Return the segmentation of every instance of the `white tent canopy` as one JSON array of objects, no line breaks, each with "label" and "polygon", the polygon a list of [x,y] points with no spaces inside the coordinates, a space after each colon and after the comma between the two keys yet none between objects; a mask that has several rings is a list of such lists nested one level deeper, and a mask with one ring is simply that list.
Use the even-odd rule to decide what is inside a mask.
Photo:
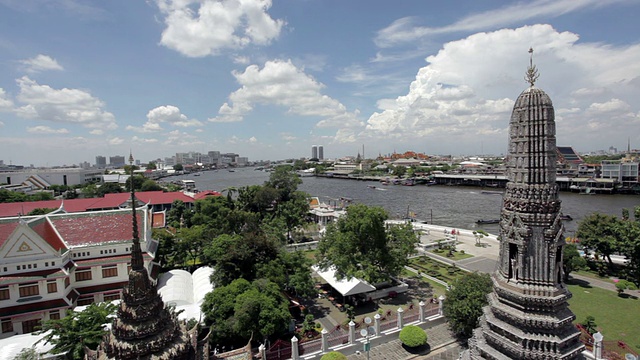
[{"label": "white tent canopy", "polygon": [[377,290],[375,287],[365,281],[356,278],[337,280],[335,277],[335,268],[330,268],[325,271],[321,271],[316,265],[312,269],[331,286],[344,296],[354,295]]},{"label": "white tent canopy", "polygon": [[212,267],[200,267],[191,274],[183,270],[172,270],[161,275],[158,281],[158,291],[165,303],[175,305],[177,310],[185,310],[179,314],[179,319],[188,319],[193,318],[200,319],[202,314],[200,308],[206,294],[214,289],[210,281],[210,277],[213,272]]}]

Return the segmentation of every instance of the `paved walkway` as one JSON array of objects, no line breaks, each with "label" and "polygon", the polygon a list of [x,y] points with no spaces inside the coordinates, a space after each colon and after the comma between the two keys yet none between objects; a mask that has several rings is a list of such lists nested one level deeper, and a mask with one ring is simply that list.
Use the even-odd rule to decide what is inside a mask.
[{"label": "paved walkway", "polygon": [[[398,332],[386,336],[394,339],[377,345],[375,340],[369,354],[370,359],[400,360],[413,359],[457,359],[462,347],[459,345],[449,329],[447,323],[443,323],[430,328],[426,329],[428,336],[428,347],[423,353],[413,354],[403,348],[398,336]],[[366,354],[360,346],[359,353],[348,355],[348,360],[367,360]]]},{"label": "paved walkway", "polygon": [[[456,229],[458,242],[456,247],[458,251],[463,250],[467,253],[475,257],[454,261],[448,258],[429,252],[423,252],[423,254],[449,264],[453,264],[467,270],[488,273],[495,271],[499,254],[499,240],[493,235],[479,239],[483,246],[476,246],[476,239],[471,230],[460,229]],[[573,273],[569,277],[588,285],[612,291],[617,291],[614,283]],[[445,230],[450,233],[454,229],[431,225],[421,225],[429,228],[429,234],[421,235],[421,243],[427,243],[434,242],[445,237]],[[625,290],[625,294],[640,295],[640,290]]]}]

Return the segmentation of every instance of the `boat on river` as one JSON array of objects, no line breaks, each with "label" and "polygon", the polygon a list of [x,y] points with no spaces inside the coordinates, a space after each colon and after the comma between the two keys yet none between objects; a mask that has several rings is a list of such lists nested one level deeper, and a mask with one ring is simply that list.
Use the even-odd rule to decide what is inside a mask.
[{"label": "boat on river", "polygon": [[500,222],[500,220],[498,219],[480,219],[476,221],[476,224],[496,224]]},{"label": "boat on river", "polygon": [[560,214],[560,219],[566,221],[572,221],[573,219],[571,215],[567,214]]}]

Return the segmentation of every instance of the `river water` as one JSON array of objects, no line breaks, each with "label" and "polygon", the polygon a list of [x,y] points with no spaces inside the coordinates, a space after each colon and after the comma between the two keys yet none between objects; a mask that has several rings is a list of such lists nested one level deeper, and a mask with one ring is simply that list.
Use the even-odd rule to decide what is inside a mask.
[{"label": "river water", "polygon": [[[392,218],[404,217],[409,212],[413,212],[418,219],[442,226],[467,229],[481,228],[490,233],[498,234],[498,224],[476,225],[477,219],[499,219],[502,202],[501,192],[483,193],[482,188],[450,186],[411,186],[391,185],[383,186],[379,182],[338,179],[318,177],[304,177],[299,189],[328,203],[341,198],[350,198],[353,202],[374,206],[380,206],[386,209]],[[633,207],[640,206],[640,195],[581,195],[576,193],[560,192],[563,214],[570,214],[574,220],[564,222],[566,235],[570,236],[575,232],[578,222],[586,216],[595,212],[620,216],[623,208],[628,208],[633,214]],[[187,175],[172,177],[166,180],[193,179],[199,190],[212,190],[221,191],[230,187],[242,187],[252,185],[261,185],[268,180],[270,173],[262,171],[256,171],[252,168],[239,168],[232,172],[224,170],[202,172],[200,176]]]}]

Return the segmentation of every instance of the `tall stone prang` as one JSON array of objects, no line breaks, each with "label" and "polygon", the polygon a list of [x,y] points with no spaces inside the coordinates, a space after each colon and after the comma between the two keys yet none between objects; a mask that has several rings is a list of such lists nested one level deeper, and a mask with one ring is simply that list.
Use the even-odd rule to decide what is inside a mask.
[{"label": "tall stone prang", "polygon": [[[119,360],[134,359],[180,360],[195,359],[197,355],[197,326],[188,331],[185,323],[179,320],[176,313],[171,309],[166,307],[157,291],[157,284],[149,278],[148,272],[144,265],[143,256],[139,238],[137,221],[136,204],[133,182],[133,158],[130,154],[129,161],[131,165],[131,182],[132,234],[131,269],[129,273],[129,280],[123,291],[123,297],[117,311],[117,317],[113,320],[111,329],[96,352],[87,352],[86,359],[115,359]],[[200,359],[208,359],[206,352]]]},{"label": "tall stone prang", "polygon": [[510,121],[509,146],[507,162],[508,182],[504,196],[500,222],[500,253],[496,271],[492,274],[493,292],[488,295],[489,305],[484,308],[480,323],[469,342],[469,350],[465,357],[472,359],[580,359],[584,347],[579,340],[580,333],[572,323],[576,316],[568,309],[567,301],[572,296],[563,283],[562,264],[564,242],[562,222],[560,218],[561,203],[556,182],[556,147],[554,109],[548,94],[534,86],[539,74],[531,58],[525,80],[531,85],[520,94],[515,103]]}]

